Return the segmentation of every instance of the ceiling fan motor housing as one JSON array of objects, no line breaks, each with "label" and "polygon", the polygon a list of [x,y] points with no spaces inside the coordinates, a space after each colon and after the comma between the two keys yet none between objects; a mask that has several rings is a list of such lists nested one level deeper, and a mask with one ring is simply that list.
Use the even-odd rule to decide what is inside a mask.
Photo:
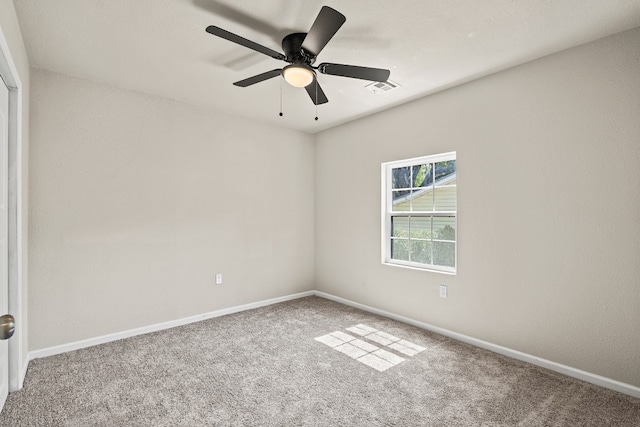
[{"label": "ceiling fan motor housing", "polygon": [[302,48],[302,44],[304,41],[307,33],[293,33],[284,37],[282,41],[282,48],[286,56],[286,61],[295,64],[305,64],[310,65],[314,63],[317,57],[307,54]]}]

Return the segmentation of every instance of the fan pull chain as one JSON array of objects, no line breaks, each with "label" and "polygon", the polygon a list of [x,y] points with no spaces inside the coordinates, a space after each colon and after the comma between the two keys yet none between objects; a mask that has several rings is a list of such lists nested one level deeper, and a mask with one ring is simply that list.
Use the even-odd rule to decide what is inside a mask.
[{"label": "fan pull chain", "polygon": [[280,79],[280,111],[279,116],[281,117],[283,116],[282,107],[282,97],[283,99],[282,90],[282,79]]},{"label": "fan pull chain", "polygon": [[315,83],[315,107],[316,113],[315,120],[318,121],[318,83],[316,78]]}]

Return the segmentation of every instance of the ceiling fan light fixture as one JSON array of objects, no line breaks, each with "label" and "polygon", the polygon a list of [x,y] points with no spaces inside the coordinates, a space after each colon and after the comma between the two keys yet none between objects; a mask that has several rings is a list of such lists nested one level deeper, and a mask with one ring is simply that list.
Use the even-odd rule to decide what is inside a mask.
[{"label": "ceiling fan light fixture", "polygon": [[284,79],[292,86],[299,88],[305,87],[312,83],[315,77],[313,70],[309,67],[299,64],[292,64],[284,68],[282,72]]}]

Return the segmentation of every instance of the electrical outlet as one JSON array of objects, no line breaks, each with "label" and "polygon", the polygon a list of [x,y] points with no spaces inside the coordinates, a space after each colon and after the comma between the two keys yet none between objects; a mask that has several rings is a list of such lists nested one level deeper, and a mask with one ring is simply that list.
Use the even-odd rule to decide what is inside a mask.
[{"label": "electrical outlet", "polygon": [[447,298],[447,286],[445,285],[440,285],[439,292],[439,296],[442,298]]},{"label": "electrical outlet", "polygon": [[223,283],[222,280],[222,274],[216,274],[215,279],[216,286],[217,285],[219,285]]}]

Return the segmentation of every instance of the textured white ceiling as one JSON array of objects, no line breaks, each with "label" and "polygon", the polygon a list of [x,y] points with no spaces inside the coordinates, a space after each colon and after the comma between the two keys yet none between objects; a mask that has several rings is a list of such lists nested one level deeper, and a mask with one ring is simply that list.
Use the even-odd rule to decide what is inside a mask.
[{"label": "textured white ceiling", "polygon": [[[209,107],[226,112],[312,133],[394,106],[439,90],[564,49],[640,25],[640,0],[400,0],[394,1],[268,0],[14,0],[31,65],[151,94]],[[315,108],[304,89],[294,89],[276,78],[245,88],[234,87],[234,82],[287,64],[206,33],[207,25],[215,25],[279,51],[282,37],[291,32],[307,32],[323,4],[330,6],[346,15],[347,21],[318,57],[318,61],[386,68],[391,70],[391,80],[400,84],[400,88],[384,94],[374,94],[363,87],[369,82],[320,74],[319,81],[330,102],[318,107],[319,121],[315,121]],[[284,116],[279,118],[281,86]]]}]

